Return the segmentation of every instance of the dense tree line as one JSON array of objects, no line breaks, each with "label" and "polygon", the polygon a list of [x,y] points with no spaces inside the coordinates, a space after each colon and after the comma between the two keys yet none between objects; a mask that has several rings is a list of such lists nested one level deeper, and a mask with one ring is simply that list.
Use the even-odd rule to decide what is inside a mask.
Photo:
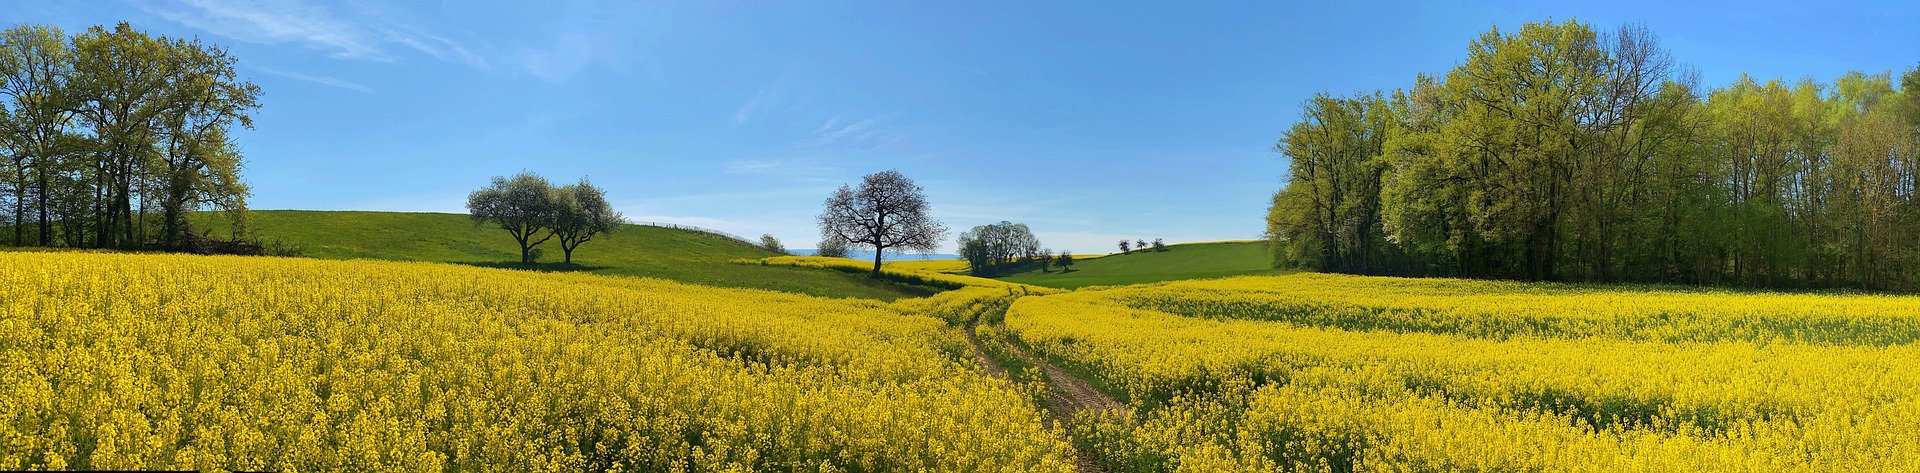
[{"label": "dense tree line", "polygon": [[958,236],[957,246],[960,256],[968,262],[971,274],[984,276],[1012,270],[1036,263],[1044,270],[1052,258],[1052,251],[1043,248],[1037,238],[1025,224],[1003,221],[998,223],[976,226]]},{"label": "dense tree line", "polygon": [[1830,83],[1742,78],[1730,85],[1705,92],[1672,62],[1649,31],[1631,26],[1605,35],[1580,22],[1527,24],[1516,32],[1490,31],[1471,43],[1465,61],[1442,77],[1420,75],[1410,89],[1348,97],[1316,96],[1275,148],[1290,158],[1289,184],[1273,197],[1268,228],[1278,264],[1341,272],[1582,281],[1620,281],[1786,287],[1920,288],[1920,67],[1901,75],[1849,73]]},{"label": "dense tree line", "polygon": [[235,77],[235,59],[221,48],[190,39],[151,36],[122,23],[110,29],[99,25],[71,37],[54,26],[20,25],[0,31],[0,159],[0,215],[5,217],[3,241],[16,245],[203,250],[210,243],[193,229],[190,214],[209,209],[225,211],[236,239],[243,231],[248,188],[239,178],[242,156],[229,135],[234,126],[251,128],[250,113],[259,106],[259,87]]}]

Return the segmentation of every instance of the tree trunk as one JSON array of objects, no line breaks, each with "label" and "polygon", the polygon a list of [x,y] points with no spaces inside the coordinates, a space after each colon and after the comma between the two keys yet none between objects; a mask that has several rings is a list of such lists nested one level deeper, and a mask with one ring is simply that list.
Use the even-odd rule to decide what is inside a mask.
[{"label": "tree trunk", "polygon": [[23,246],[24,242],[24,216],[26,210],[25,203],[25,187],[26,175],[24,169],[19,175],[18,183],[15,189],[15,199],[13,213],[14,218],[13,233],[13,246]]},{"label": "tree trunk", "polygon": [[564,264],[571,264],[571,252],[578,246],[569,246],[563,240],[562,245],[564,257]]},{"label": "tree trunk", "polygon": [[876,246],[875,251],[874,263],[872,268],[871,277],[877,279],[881,277],[881,273],[882,257],[884,253],[884,247]]},{"label": "tree trunk", "polygon": [[51,233],[51,222],[49,218],[48,199],[48,192],[49,182],[46,170],[42,167],[37,169],[38,185],[36,198],[38,208],[39,242],[42,247],[52,246]]}]

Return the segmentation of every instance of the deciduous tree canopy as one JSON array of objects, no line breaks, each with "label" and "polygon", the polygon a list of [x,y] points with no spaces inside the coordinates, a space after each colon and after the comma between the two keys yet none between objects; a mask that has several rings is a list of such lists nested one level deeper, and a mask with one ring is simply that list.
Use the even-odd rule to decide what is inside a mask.
[{"label": "deciduous tree canopy", "polygon": [[243,159],[229,136],[234,126],[251,128],[250,113],[259,106],[259,88],[236,77],[236,60],[221,48],[191,40],[151,36],[122,23],[111,29],[97,26],[71,37],[53,26],[19,25],[0,32],[0,123],[1,188],[6,189],[4,212],[14,245],[32,244],[111,248],[201,249],[204,242],[191,230],[190,213],[209,208],[227,211],[234,219],[235,238],[241,234],[248,189],[238,176]]},{"label": "deciduous tree canopy", "polygon": [[969,262],[970,270],[974,275],[983,275],[1016,262],[1023,258],[1033,259],[1041,255],[1041,244],[1025,224],[1003,221],[998,223],[976,226],[960,235],[958,239],[958,248],[961,256]]},{"label": "deciduous tree canopy", "polygon": [[1679,73],[1650,32],[1633,26],[1602,35],[1584,23],[1529,23],[1515,32],[1490,31],[1470,44],[1465,61],[1443,77],[1419,76],[1410,89],[1348,97],[1316,96],[1275,148],[1291,159],[1288,185],[1274,196],[1268,222],[1278,264],[1352,273],[1438,275],[1580,281],[1623,281],[1892,289],[1920,289],[1920,194],[1920,67],[1903,75],[1896,88],[1891,74],[1847,73],[1832,84],[1750,79],[1702,94],[1691,75]]}]

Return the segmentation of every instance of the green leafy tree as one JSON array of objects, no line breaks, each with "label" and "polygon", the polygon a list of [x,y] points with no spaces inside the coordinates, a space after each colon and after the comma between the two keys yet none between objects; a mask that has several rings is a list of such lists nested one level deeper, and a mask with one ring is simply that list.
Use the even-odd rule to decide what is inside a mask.
[{"label": "green leafy tree", "polygon": [[962,257],[969,261],[970,271],[976,275],[985,275],[1005,268],[1023,258],[1036,261],[1041,255],[1042,249],[1038,240],[1025,224],[1004,221],[993,224],[976,226],[960,235],[958,243]]},{"label": "green leafy tree", "polygon": [[1419,75],[1409,89],[1344,98],[1317,96],[1275,148],[1291,159],[1287,185],[1273,196],[1267,226],[1277,264],[1347,272],[1565,280],[1920,289],[1920,255],[1910,243],[1920,235],[1920,67],[1902,75],[1849,72],[1828,86],[1812,81],[1759,80],[1745,76],[1724,87],[1703,90],[1690,75],[1679,74],[1651,32],[1633,25],[1603,34],[1578,21],[1529,23],[1512,32],[1494,29],[1469,44],[1464,62],[1442,77]]},{"label": "green leafy tree", "polygon": [[555,189],[546,179],[528,172],[522,172],[510,177],[494,177],[489,186],[472,192],[468,199],[468,208],[475,225],[491,223],[510,233],[519,246],[521,264],[531,264],[537,259],[534,248],[555,236],[553,230],[559,210],[555,204]]},{"label": "green leafy tree", "polygon": [[818,243],[815,255],[819,256],[845,258],[849,253],[849,245],[846,240],[833,236],[828,236]]},{"label": "green leafy tree", "polygon": [[771,234],[763,234],[760,239],[760,245],[762,248],[772,252],[784,254],[788,252],[782,243]]},{"label": "green leafy tree", "polygon": [[571,265],[573,252],[580,246],[601,234],[615,232],[624,223],[624,219],[607,201],[603,190],[583,179],[575,184],[561,187],[553,191],[551,206],[553,210],[551,226],[552,235],[558,237],[563,253],[564,262]]},{"label": "green leafy tree", "polygon": [[0,93],[6,100],[0,103],[0,146],[7,150],[10,165],[9,186],[13,194],[13,243],[17,246],[24,244],[23,231],[30,191],[37,219],[39,245],[52,245],[49,209],[54,174],[64,156],[62,142],[68,134],[67,125],[72,116],[68,84],[73,75],[74,54],[64,32],[55,26],[19,25],[0,31]]}]

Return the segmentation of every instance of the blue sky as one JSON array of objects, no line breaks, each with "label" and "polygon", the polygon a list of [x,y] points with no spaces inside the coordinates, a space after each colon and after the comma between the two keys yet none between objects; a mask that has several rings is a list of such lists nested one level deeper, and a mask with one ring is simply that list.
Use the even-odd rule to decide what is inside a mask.
[{"label": "blue sky", "polygon": [[9,2],[0,23],[50,23],[72,30],[124,20],[157,35],[194,36],[231,48],[245,77],[265,89],[256,130],[239,133],[256,209],[348,209],[463,212],[465,194],[495,176],[529,169],[561,183],[588,176],[629,218],[706,226],[745,235],[773,233],[793,248],[811,247],[818,236],[812,220],[832,188],[878,170],[898,169],[925,187],[936,218],[956,230],[1004,219],[1027,223],[1053,249],[1105,252],[1121,237],[1188,241],[1257,238],[1268,198],[1281,185],[1286,162],[1271,146],[1316,91],[1344,94],[1408,86],[1417,72],[1442,73],[1458,63],[1468,42],[1491,26],[1514,27],[1531,20],[1576,18],[1605,29],[1632,22],[1648,25],[1679,62],[1698,71],[1704,85],[1724,85],[1739,76],[1831,79],[1849,70],[1905,70],[1920,62],[1920,9],[1912,2],[1547,2],[1288,3],[966,2],[931,7],[912,2],[500,2],[478,1],[343,3],[296,0],[110,0],[97,2]]}]

